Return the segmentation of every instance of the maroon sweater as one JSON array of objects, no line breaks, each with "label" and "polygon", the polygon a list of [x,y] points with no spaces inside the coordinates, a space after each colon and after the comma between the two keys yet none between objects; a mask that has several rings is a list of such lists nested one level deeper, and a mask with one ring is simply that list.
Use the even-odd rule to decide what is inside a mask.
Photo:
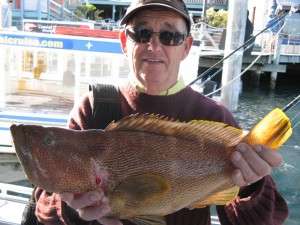
[{"label": "maroon sweater", "polygon": [[[193,119],[202,119],[223,122],[237,127],[237,124],[229,111],[224,107],[194,91],[188,87],[173,95],[165,96],[153,96],[138,92],[133,88],[128,85],[121,88],[120,95],[122,116],[129,115],[135,113],[154,113],[164,115],[184,121],[189,121]],[[269,175],[256,183],[246,187],[241,188],[239,196],[233,202],[226,206],[221,206],[217,207],[218,216],[222,225],[242,225],[246,224],[267,225],[282,225],[288,214],[288,209],[284,200],[277,191],[275,184]],[[35,194],[37,202],[36,213],[37,217],[43,224],[48,225],[60,224],[63,225],[93,225],[100,224],[95,221],[89,222],[81,220],[75,211],[70,208],[63,203],[56,194],[50,194],[37,187]],[[86,129],[97,128],[97,125],[101,119],[100,117],[92,120],[92,97],[87,94],[78,105],[74,106],[70,116],[69,125],[70,129]],[[209,207],[204,208],[191,210],[187,209],[183,209],[175,213],[166,216],[167,225],[210,225],[210,216]],[[124,225],[131,224],[129,221],[123,221]]]}]

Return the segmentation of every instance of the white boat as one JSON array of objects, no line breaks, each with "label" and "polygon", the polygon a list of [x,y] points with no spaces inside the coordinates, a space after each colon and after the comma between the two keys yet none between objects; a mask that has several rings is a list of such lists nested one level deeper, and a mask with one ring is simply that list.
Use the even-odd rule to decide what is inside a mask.
[{"label": "white boat", "polygon": [[0,183],[0,225],[20,225],[22,217],[22,214],[24,210],[26,204],[32,192],[32,188],[15,185],[10,184]]}]

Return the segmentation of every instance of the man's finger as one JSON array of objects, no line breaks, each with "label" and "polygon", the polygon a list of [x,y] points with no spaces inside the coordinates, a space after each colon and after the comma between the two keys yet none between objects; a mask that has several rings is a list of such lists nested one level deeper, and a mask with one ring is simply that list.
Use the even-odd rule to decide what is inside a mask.
[{"label": "man's finger", "polygon": [[234,171],[232,175],[232,180],[234,184],[240,187],[245,186],[247,185],[246,181],[244,179],[240,170],[238,169],[234,170]]},{"label": "man's finger", "polygon": [[105,204],[104,204],[92,206],[87,207],[77,210],[79,214],[79,216],[83,219],[88,221],[92,220],[96,220],[100,218],[105,216],[111,212],[111,208],[109,207],[107,203]]},{"label": "man's finger", "polygon": [[257,175],[252,169],[249,165],[247,161],[243,158],[242,154],[238,151],[237,151],[232,154],[232,162],[235,166],[240,171],[243,178],[246,183],[251,183],[259,179]]},{"label": "man's finger", "polygon": [[262,146],[258,146],[260,147],[256,147],[255,150],[259,156],[263,159],[272,167],[277,167],[281,165],[283,161],[283,159],[280,153],[279,152],[267,149]]},{"label": "man's finger", "polygon": [[59,195],[61,199],[62,200],[66,202],[67,202],[67,203],[72,201],[74,197],[74,194],[70,193],[60,193]]},{"label": "man's finger", "polygon": [[104,196],[103,192],[93,191],[79,195],[75,195],[75,197],[69,202],[67,202],[68,205],[75,209],[79,209],[90,206],[97,203],[97,202],[101,201]]},{"label": "man's finger", "polygon": [[[242,144],[238,145],[238,150],[241,154],[243,158],[248,164],[249,166],[252,170],[258,177],[262,177],[270,174],[272,169],[270,165],[257,153],[257,151],[261,151],[261,147],[263,146],[250,146],[245,144]],[[267,151],[271,151],[272,150],[266,149]]]}]

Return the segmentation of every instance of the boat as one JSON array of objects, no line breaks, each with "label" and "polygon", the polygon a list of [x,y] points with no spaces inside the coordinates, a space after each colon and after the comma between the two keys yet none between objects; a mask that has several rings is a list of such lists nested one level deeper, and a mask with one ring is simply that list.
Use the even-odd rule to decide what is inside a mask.
[{"label": "boat", "polygon": [[40,33],[55,34],[75,36],[80,36],[94,38],[100,38],[119,39],[119,31],[121,27],[116,23],[108,22],[79,22],[49,21],[25,19],[23,21],[23,31]]},{"label": "boat", "polygon": [[21,224],[22,214],[32,192],[32,188],[18,185],[4,183],[0,183],[0,225],[19,225]]}]

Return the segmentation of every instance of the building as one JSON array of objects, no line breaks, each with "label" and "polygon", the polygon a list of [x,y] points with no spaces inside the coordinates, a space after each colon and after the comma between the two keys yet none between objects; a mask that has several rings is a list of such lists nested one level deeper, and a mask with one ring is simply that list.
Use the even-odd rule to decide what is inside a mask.
[{"label": "building", "polygon": [[[105,19],[111,19],[115,21],[118,21],[124,14],[131,1],[129,0],[89,0],[88,2],[94,5],[99,9],[103,10],[104,12],[102,17]],[[187,7],[191,13],[193,15],[197,15],[197,16],[201,15],[204,4],[206,8],[213,6],[217,9],[222,9],[227,8],[227,4],[228,0],[185,0]],[[86,0],[81,0],[82,4],[86,2]]]},{"label": "building", "polygon": [[[22,28],[22,23],[23,19],[50,20],[55,20],[76,21],[81,20],[73,12],[77,6],[87,3],[93,4],[102,11],[101,16],[102,18],[107,20],[118,21],[124,14],[131,1],[129,0],[9,0],[11,5],[12,11],[12,25],[18,28]],[[222,9],[227,8],[227,4],[228,0],[185,0],[188,8],[192,16],[201,16],[203,7],[208,8],[212,6],[217,9]]]},{"label": "building", "polygon": [[76,20],[76,17],[72,11],[77,5],[81,4],[79,0],[13,0],[11,4],[12,12],[12,25],[18,28],[21,28],[23,19],[49,20],[69,20],[73,21]]}]

